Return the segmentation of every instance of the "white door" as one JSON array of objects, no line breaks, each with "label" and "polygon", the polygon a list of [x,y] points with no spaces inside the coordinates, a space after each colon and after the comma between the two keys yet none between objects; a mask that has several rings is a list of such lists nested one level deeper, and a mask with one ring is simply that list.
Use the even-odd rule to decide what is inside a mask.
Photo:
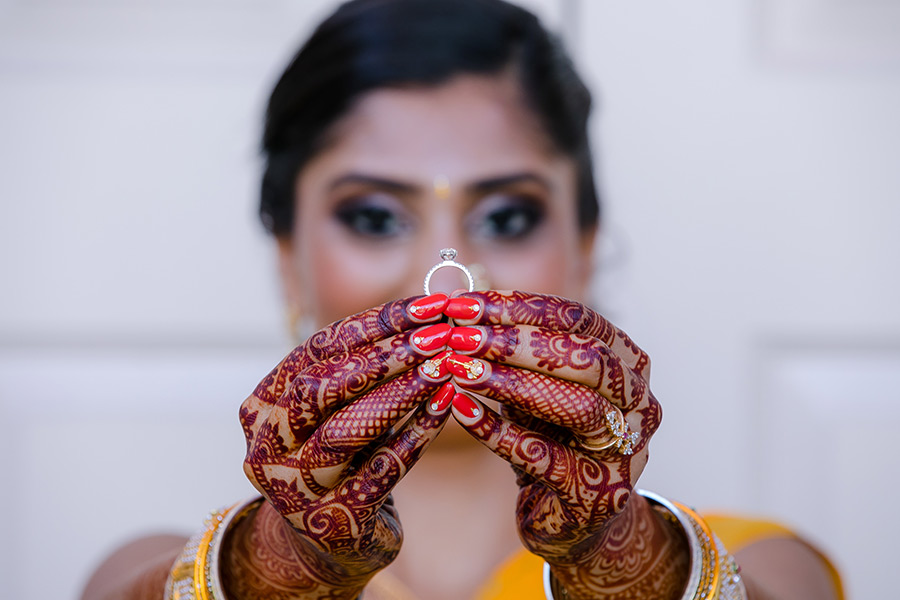
[{"label": "white door", "polygon": [[[730,508],[784,518],[837,556],[855,598],[885,597],[889,585],[886,543],[900,533],[889,509],[899,460],[888,435],[897,430],[900,381],[900,287],[897,282],[900,181],[900,77],[889,3],[782,2],[623,3],[604,0],[525,1],[565,34],[597,96],[596,140],[607,226],[597,287],[598,304],[653,356],[653,386],[666,411],[643,486],[703,508]],[[0,287],[0,450],[6,461],[0,509],[0,596],[25,599],[73,598],[93,565],[118,542],[154,530],[194,531],[208,510],[252,493],[239,468],[244,445],[235,414],[240,401],[287,349],[272,247],[255,221],[258,128],[265,92],[296,43],[335,2],[67,2],[0,2]]]},{"label": "white door", "polygon": [[836,558],[853,599],[891,597],[891,558],[900,527],[893,508],[900,458],[894,439],[900,425],[900,105],[900,8],[895,3],[792,0],[725,2],[637,2],[580,1],[579,59],[598,91],[599,116],[594,120],[610,232],[598,290],[601,301],[653,358],[652,386],[663,405],[665,416],[642,484],[705,509],[737,509],[792,524]]}]

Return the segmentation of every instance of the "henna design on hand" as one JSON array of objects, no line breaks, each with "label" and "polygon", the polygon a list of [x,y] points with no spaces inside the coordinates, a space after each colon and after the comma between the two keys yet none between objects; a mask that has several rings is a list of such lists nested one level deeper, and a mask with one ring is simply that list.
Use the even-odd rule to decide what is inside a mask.
[{"label": "henna design on hand", "polygon": [[530,325],[545,329],[592,337],[601,341],[631,369],[645,379],[650,379],[650,358],[628,336],[600,315],[583,304],[558,296],[535,294],[518,291],[491,291],[463,293],[461,297],[477,299],[484,305],[484,309],[476,319],[468,320],[457,318],[459,325],[485,324]]},{"label": "henna design on hand", "polygon": [[[296,377],[290,389],[268,415],[249,448],[245,462],[245,470],[252,483],[287,517],[306,508],[308,501],[330,490],[349,468],[351,459],[379,437],[388,434],[391,428],[414,407],[422,402],[438,385],[420,377],[415,370],[407,370],[400,375],[360,396],[336,412],[328,405],[321,407],[315,394],[301,391],[311,384],[319,384],[319,388],[312,387],[311,392],[325,390],[329,400],[341,399],[341,381],[355,389],[361,387],[355,375],[343,380],[337,377],[326,380],[311,378],[306,372]],[[378,381],[382,371],[376,368],[373,380]]]},{"label": "henna design on hand", "polygon": [[262,425],[261,418],[280,423],[280,435],[285,436],[291,434],[295,440],[303,441],[326,418],[350,399],[412,367],[421,360],[421,354],[410,344],[410,331],[356,347],[351,350],[313,362],[299,372],[291,375],[289,387],[275,400],[268,395],[268,388],[260,395],[259,389],[242,404],[241,418],[248,444],[248,452],[259,435],[255,430]]},{"label": "henna design on hand", "polygon": [[[548,561],[573,598],[615,597],[620,598],[669,597],[683,587],[682,549],[673,547],[678,534],[660,534],[658,525],[651,531],[622,528],[622,515],[629,515],[631,505],[644,500],[631,492],[647,459],[646,436],[640,441],[635,454],[627,456],[611,451],[596,453],[583,451],[577,444],[565,443],[573,437],[568,429],[538,419],[531,413],[517,407],[506,398],[502,417],[481,406],[480,417],[471,420],[457,417],[470,433],[513,466],[520,489],[515,510],[520,534],[526,548]],[[494,375],[505,367],[492,364]]]},{"label": "henna design on hand", "polygon": [[[358,593],[369,578],[395,558],[402,540],[400,524],[389,493],[414,464],[445,424],[449,411],[445,408],[436,412],[426,400],[435,384],[421,380],[414,370],[374,389],[336,413],[303,444],[282,457],[265,456],[271,462],[261,463],[262,455],[249,455],[245,463],[245,470],[253,483],[268,499],[269,503],[290,526],[290,535],[297,537],[293,546],[302,557],[297,574],[297,585],[313,585],[334,591],[336,597],[350,589]],[[409,419],[395,432],[391,428],[403,414],[403,406],[415,407]],[[395,407],[378,414],[378,407],[387,407],[393,402]],[[411,396],[407,395],[410,389],[421,390]]]},{"label": "henna design on hand", "polygon": [[582,335],[559,332],[533,326],[519,325],[514,326],[498,325],[482,328],[485,340],[477,350],[468,355],[527,369],[570,381],[595,389],[613,404],[626,411],[633,409],[640,404],[646,393],[646,382],[644,378],[632,370],[600,340]]},{"label": "henna design on hand", "polygon": [[[528,549],[546,559],[573,598],[602,595],[616,598],[669,597],[682,583],[681,574],[668,557],[678,537],[666,534],[660,523],[635,514],[647,503],[632,492],[648,458],[647,444],[661,422],[661,408],[648,387],[650,358],[625,334],[585,306],[559,297],[494,291],[463,294],[484,304],[480,317],[459,324],[476,327],[483,332],[484,341],[459,348],[468,355],[482,360],[489,375],[473,381],[457,376],[453,380],[458,387],[501,402],[501,415],[483,408],[476,419],[455,411],[454,415],[469,432],[514,467],[520,489],[516,511],[520,535]],[[630,428],[640,434],[632,455],[621,454],[613,447],[598,451],[588,450],[581,442],[601,447],[610,434],[605,423],[606,410],[614,406],[623,413]]]},{"label": "henna design on hand", "polygon": [[690,570],[690,554],[686,540],[677,525],[670,524],[650,507],[644,498],[634,494],[623,512],[604,531],[600,543],[596,544],[594,552],[575,568],[570,565],[550,564],[554,575],[563,585],[570,598],[595,598],[599,596],[616,600],[637,600],[647,598],[679,598],[686,584],[686,575]]},{"label": "henna design on hand", "polygon": [[[450,412],[446,404],[435,403],[434,409],[425,401],[443,384],[421,376],[415,366],[440,347],[417,350],[410,339],[414,331],[422,329],[423,319],[412,319],[407,311],[410,299],[384,305],[333,324],[293,351],[262,382],[241,407],[241,421],[248,442],[244,468],[249,479],[290,527],[286,531],[301,563],[293,581],[301,589],[322,589],[337,598],[359,590],[371,576],[393,560],[403,540],[400,525],[389,495],[392,489],[413,465],[444,425]],[[256,566],[271,571],[274,564]]]},{"label": "henna design on hand", "polygon": [[501,402],[505,406],[516,408],[527,413],[538,420],[559,426],[557,431],[573,431],[580,440],[589,440],[599,445],[613,440],[612,435],[606,426],[606,413],[612,409],[611,403],[595,391],[583,385],[535,372],[500,364],[485,363],[490,370],[489,377],[465,385],[464,389]]},{"label": "henna design on hand", "polygon": [[527,476],[529,483],[520,489],[517,512],[520,535],[527,549],[546,558],[568,556],[616,514],[622,511],[630,493],[629,461],[621,454],[609,460],[601,460],[564,444],[542,433],[532,431],[497,414],[478,403],[480,415],[474,418],[456,416],[471,434]]},{"label": "henna design on hand", "polygon": [[336,580],[334,573],[343,572],[328,557],[310,548],[309,541],[296,533],[285,519],[269,504],[263,503],[257,511],[238,523],[223,542],[226,568],[222,570],[223,584],[229,596],[249,600],[293,600],[297,598],[313,598],[329,600],[355,600],[368,581],[367,577],[345,572]]},{"label": "henna design on hand", "polygon": [[421,402],[433,388],[415,376],[414,372],[408,371],[387,384],[377,387],[350,405],[335,413],[307,439],[300,449],[296,463],[298,470],[302,473],[304,486],[314,495],[324,494],[333,487],[349,466],[354,456],[400,421],[416,404]]},{"label": "henna design on hand", "polygon": [[[317,332],[308,340],[294,349],[263,379],[241,408],[241,420],[248,440],[253,436],[254,412],[264,405],[274,405],[289,387],[295,375],[311,365],[333,356],[348,353],[362,346],[391,337],[415,327],[419,327],[425,321],[411,317],[407,308],[421,296],[388,303],[340,320]],[[432,317],[432,321],[441,318],[439,314]]]}]

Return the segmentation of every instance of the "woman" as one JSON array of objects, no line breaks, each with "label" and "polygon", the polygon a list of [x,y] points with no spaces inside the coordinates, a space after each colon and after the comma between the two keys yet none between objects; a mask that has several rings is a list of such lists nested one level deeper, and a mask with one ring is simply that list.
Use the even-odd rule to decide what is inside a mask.
[{"label": "woman", "polygon": [[[215,592],[230,598],[542,598],[541,569],[546,569],[549,594],[558,598],[670,598],[691,597],[838,598],[826,561],[804,542],[773,526],[753,526],[755,531],[774,532],[735,552],[742,576],[723,546],[716,548],[704,521],[685,507],[634,491],[662,412],[649,387],[649,358],[627,336],[584,305],[599,214],[586,129],[591,98],[564,55],[531,14],[496,0],[359,0],[346,4],[322,24],[294,59],[272,93],[267,113],[261,216],[277,240],[288,309],[318,331],[285,358],[242,405],[240,415],[248,446],[244,470],[264,498],[214,515],[205,532],[191,543],[165,538],[134,544],[98,570],[84,597],[185,597]],[[485,291],[419,296],[424,274],[452,246],[463,263],[478,263]],[[436,274],[431,289],[454,290]],[[532,554],[517,555],[522,543]]]}]

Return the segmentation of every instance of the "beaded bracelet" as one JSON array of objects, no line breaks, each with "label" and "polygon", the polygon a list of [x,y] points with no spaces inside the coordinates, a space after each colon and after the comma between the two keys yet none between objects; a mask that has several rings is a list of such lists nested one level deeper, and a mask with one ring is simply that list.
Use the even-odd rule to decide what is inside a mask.
[{"label": "beaded bracelet", "polygon": [[219,565],[220,551],[224,537],[232,525],[258,507],[262,500],[260,496],[234,504],[228,508],[212,511],[205,521],[205,529],[190,539],[173,565],[166,583],[164,600],[226,600],[221,581]]},{"label": "beaded bracelet", "polygon": [[[647,499],[651,504],[663,517],[679,526],[686,536],[691,556],[690,569],[687,586],[680,600],[745,600],[748,596],[735,559],[726,552],[721,542],[701,517],[693,510],[683,504],[672,502],[656,494],[642,490],[636,490],[638,494]],[[549,564],[544,562],[544,587],[546,600],[565,600],[569,597],[567,592],[553,575]]]}]

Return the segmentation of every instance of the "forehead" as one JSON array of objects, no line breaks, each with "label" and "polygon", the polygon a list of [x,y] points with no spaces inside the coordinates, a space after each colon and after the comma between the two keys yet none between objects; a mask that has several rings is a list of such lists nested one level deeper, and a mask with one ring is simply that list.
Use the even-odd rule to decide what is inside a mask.
[{"label": "forehead", "polygon": [[483,174],[513,169],[538,169],[560,159],[534,113],[527,107],[519,87],[512,76],[485,76],[463,75],[435,87],[392,88],[375,90],[364,95],[334,128],[325,152],[338,162],[349,163],[355,168],[411,174],[419,171],[449,175],[478,177]]}]

